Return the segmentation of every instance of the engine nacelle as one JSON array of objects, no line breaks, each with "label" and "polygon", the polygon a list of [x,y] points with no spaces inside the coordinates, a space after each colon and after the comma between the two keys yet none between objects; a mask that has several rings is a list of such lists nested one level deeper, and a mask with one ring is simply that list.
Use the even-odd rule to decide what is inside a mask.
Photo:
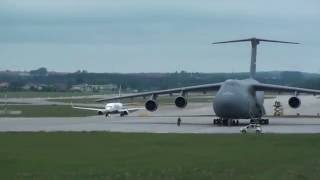
[{"label": "engine nacelle", "polygon": [[105,112],[99,111],[98,110],[98,115],[103,115],[104,113]]},{"label": "engine nacelle", "polygon": [[185,108],[187,105],[187,99],[185,98],[186,97],[180,96],[176,98],[175,101],[175,105],[180,108]]},{"label": "engine nacelle", "polygon": [[157,110],[158,106],[158,105],[157,101],[151,99],[145,102],[145,107],[147,110],[152,112]]},{"label": "engine nacelle", "polygon": [[298,97],[294,96],[292,97],[290,97],[288,101],[289,106],[292,108],[297,108],[301,105],[301,101]]},{"label": "engine nacelle", "polygon": [[124,111],[120,113],[121,118],[122,117],[128,115],[130,113],[128,111]]}]

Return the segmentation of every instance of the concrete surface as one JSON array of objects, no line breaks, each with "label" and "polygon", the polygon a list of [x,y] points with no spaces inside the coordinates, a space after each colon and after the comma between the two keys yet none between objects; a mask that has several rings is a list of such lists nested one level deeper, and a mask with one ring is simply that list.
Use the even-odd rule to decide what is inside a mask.
[{"label": "concrete surface", "polygon": [[[140,111],[123,118],[116,115],[106,119],[104,116],[99,116],[76,118],[0,118],[0,132],[13,131],[101,131],[124,132],[143,132],[166,133],[239,133],[240,127],[221,127],[212,125],[212,117],[201,115],[214,115],[212,108],[212,103],[190,103],[187,108],[181,110],[173,106],[160,106],[158,111],[152,113],[144,111]],[[294,118],[282,117],[277,117],[275,118],[270,118],[270,125],[262,126],[264,133],[320,133],[320,117],[298,117]],[[301,96],[302,103],[300,108],[296,109],[292,109],[288,107],[287,102],[289,96],[280,96],[275,99],[266,99],[265,104],[266,110],[268,115],[272,114],[273,104],[275,100],[279,100],[284,106],[284,115],[295,115],[299,113],[302,115],[311,115],[316,116],[320,111],[320,99],[314,96]],[[178,116],[182,116],[182,125],[179,127],[175,124]],[[243,126],[250,121],[248,120],[240,120]]]}]

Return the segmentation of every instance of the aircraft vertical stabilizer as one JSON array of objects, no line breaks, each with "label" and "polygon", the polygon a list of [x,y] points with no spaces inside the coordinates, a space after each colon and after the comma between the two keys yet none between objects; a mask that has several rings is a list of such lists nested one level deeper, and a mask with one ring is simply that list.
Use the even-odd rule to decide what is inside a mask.
[{"label": "aircraft vertical stabilizer", "polygon": [[261,42],[268,42],[281,43],[294,44],[298,44],[300,43],[292,42],[282,41],[272,40],[262,39],[254,38],[251,38],[247,39],[235,40],[229,41],[215,42],[211,44],[217,44],[230,43],[241,42],[250,41],[251,43],[251,56],[250,73],[250,77],[254,79],[255,78],[256,70],[256,65],[257,49],[257,45]]}]

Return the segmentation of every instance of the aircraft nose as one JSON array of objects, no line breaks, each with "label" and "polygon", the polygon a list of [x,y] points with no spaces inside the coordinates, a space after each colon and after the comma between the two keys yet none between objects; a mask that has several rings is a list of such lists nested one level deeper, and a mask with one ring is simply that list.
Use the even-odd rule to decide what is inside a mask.
[{"label": "aircraft nose", "polygon": [[223,109],[224,109],[230,112],[239,110],[240,105],[237,102],[235,98],[227,98],[223,99],[223,101],[219,102],[219,106]]},{"label": "aircraft nose", "polygon": [[230,95],[228,96],[223,96],[215,99],[214,102],[214,110],[217,116],[218,115],[219,117],[232,118],[238,118],[244,116],[242,115],[247,113],[247,104],[245,100],[239,96],[234,95]]}]

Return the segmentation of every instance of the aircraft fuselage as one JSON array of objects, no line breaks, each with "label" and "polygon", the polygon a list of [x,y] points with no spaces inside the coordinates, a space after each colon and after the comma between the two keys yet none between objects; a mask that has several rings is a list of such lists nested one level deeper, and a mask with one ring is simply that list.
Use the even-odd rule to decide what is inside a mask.
[{"label": "aircraft fuselage", "polygon": [[265,114],[265,110],[263,105],[264,97],[264,92],[260,91],[253,91],[252,85],[259,83],[259,82],[253,79],[245,79],[243,80],[228,80],[223,83],[216,95],[214,99],[213,105],[213,109],[216,115],[221,118],[228,119],[243,119],[258,118]]}]

